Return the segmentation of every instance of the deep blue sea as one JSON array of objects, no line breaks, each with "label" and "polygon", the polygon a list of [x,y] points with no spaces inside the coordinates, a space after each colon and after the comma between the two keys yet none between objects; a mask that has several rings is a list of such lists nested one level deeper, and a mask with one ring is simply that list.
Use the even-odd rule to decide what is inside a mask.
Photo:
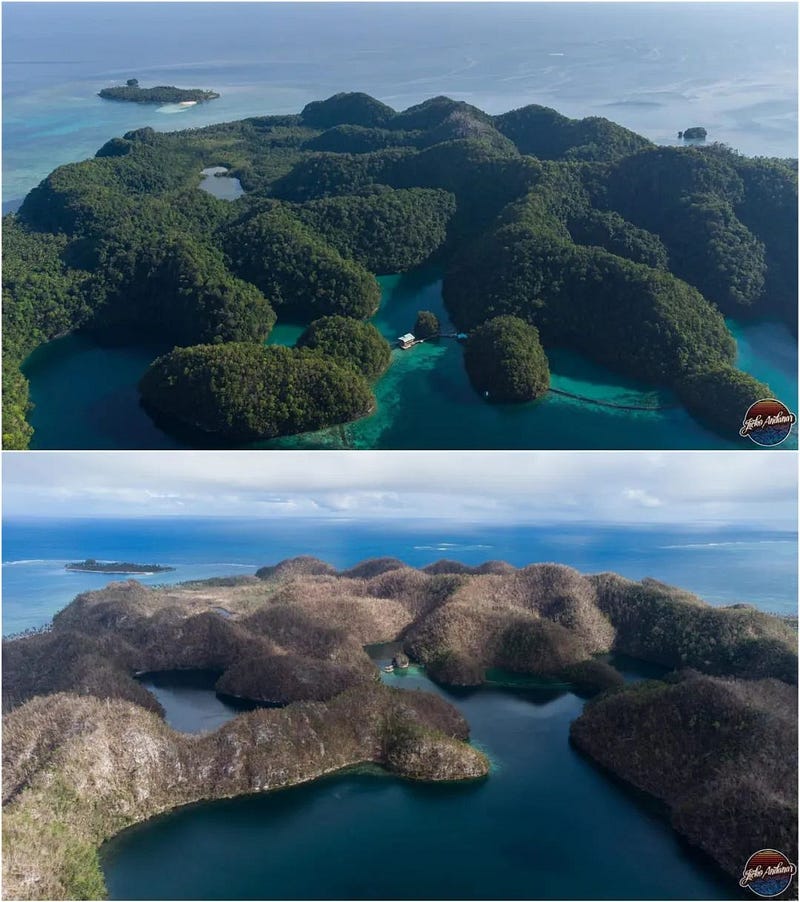
[{"label": "deep blue sea", "polygon": [[[466,100],[494,114],[530,103],[548,105],[572,117],[600,114],[662,143],[676,142],[677,131],[696,125],[707,127],[710,139],[724,142],[749,155],[797,156],[797,5],[790,3],[224,3],[14,3],[3,3],[3,203],[10,210],[55,166],[89,157],[109,138],[145,124],[166,131],[251,116],[299,111],[307,102],[341,91],[363,90],[400,109],[440,93]],[[98,90],[134,76],[143,83],[215,89],[220,99],[191,108],[145,106],[100,100]]]},{"label": "deep blue sea", "polygon": [[396,556],[412,566],[422,566],[444,557],[473,564],[499,558],[518,566],[552,560],[588,572],[614,571],[636,580],[649,576],[692,590],[714,605],[748,602],[768,611],[797,613],[797,536],[788,532],[759,532],[736,529],[600,527],[596,525],[528,524],[492,526],[434,520],[382,523],[337,519],[215,519],[163,519],[122,521],[96,520],[21,520],[3,523],[2,572],[2,626],[4,635],[44,624],[78,593],[123,577],[65,571],[65,562],[90,559],[173,565],[176,571],[141,578],[148,585],[254,572],[258,568],[295,555],[310,554],[343,568],[369,557]]}]

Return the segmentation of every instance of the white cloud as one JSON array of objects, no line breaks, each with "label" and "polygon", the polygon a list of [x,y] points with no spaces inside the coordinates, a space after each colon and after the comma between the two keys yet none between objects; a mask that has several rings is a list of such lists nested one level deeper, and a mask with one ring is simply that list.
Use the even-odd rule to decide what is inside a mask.
[{"label": "white cloud", "polygon": [[622,494],[626,499],[637,503],[645,507],[660,507],[662,503],[659,498],[642,489],[625,488]]},{"label": "white cloud", "polygon": [[3,454],[4,514],[8,519],[27,516],[78,517],[220,516],[273,518],[278,517],[401,521],[425,518],[470,522],[550,522],[711,524],[748,524],[758,528],[795,529],[797,514],[797,476],[795,454],[781,452],[285,452],[31,452]]}]

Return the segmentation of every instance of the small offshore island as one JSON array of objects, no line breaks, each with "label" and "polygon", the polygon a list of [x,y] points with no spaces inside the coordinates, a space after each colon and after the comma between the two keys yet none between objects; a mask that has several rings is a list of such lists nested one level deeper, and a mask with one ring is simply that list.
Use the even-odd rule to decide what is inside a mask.
[{"label": "small offshore island", "polygon": [[[474,392],[487,403],[524,404],[543,398],[550,388],[549,354],[565,348],[622,377],[665,390],[699,423],[727,440],[737,440],[744,413],[754,401],[773,396],[773,388],[738,367],[736,343],[724,317],[777,320],[797,330],[797,160],[747,158],[720,144],[662,147],[604,118],[571,119],[536,104],[493,116],[465,102],[438,96],[400,112],[365,94],[349,93],[310,103],[297,115],[265,116],[169,134],[144,127],[108,141],[91,160],[59,167],[28,195],[18,212],[4,219],[4,448],[25,448],[30,440],[28,382],[20,367],[32,350],[58,336],[81,331],[101,345],[154,344],[170,349],[153,359],[137,385],[140,402],[158,428],[194,447],[228,447],[342,426],[376,411],[375,386],[391,362],[389,342],[369,321],[380,305],[377,277],[434,265],[443,272],[442,295],[454,335],[463,339],[465,368]],[[219,166],[245,190],[236,200],[220,200],[198,189],[202,174]],[[294,347],[265,344],[277,322],[306,330]],[[412,319],[401,341],[413,348]]]},{"label": "small offshore island", "polygon": [[104,99],[140,103],[169,104],[173,103],[184,104],[193,104],[205,102],[218,98],[219,94],[213,91],[198,89],[183,89],[172,86],[157,86],[150,88],[142,88],[139,84],[137,79],[128,79],[125,86],[114,86],[102,89],[97,94]]},{"label": "small offshore island", "polygon": [[65,569],[80,572],[92,572],[116,574],[149,574],[174,571],[175,567],[153,564],[142,564],[123,562],[100,562],[94,559],[87,559],[81,562],[66,563]]},{"label": "small offshore island", "polygon": [[707,137],[707,130],[703,127],[691,127],[678,133],[678,137],[690,141],[694,140],[697,141],[704,141]]},{"label": "small offshore island", "polygon": [[[387,687],[364,646],[395,642],[394,663],[402,672],[412,662],[442,686],[479,687],[496,668],[568,684],[589,700],[571,727],[570,742],[602,769],[662,802],[674,829],[715,862],[734,886],[752,850],[797,848],[797,634],[791,623],[744,604],[715,608],[686,592],[648,578],[638,583],[610,573],[587,576],[559,564],[533,564],[519,569],[495,560],[474,568],[447,560],[416,570],[393,558],[372,559],[342,572],[315,558],[300,557],[258,570],[254,575],[150,589],[131,579],[80,595],[54,618],[51,631],[3,642],[4,895],[6,899],[92,899],[106,894],[97,848],[130,825],[190,803],[268,791],[309,781],[355,765],[376,764],[396,775],[423,782],[493,779],[487,755],[467,743],[471,727],[451,703],[429,692]],[[236,715],[217,729],[197,736],[178,732],[164,722],[164,709],[136,676],[172,670],[217,672],[216,693],[269,706]],[[660,667],[661,677],[627,685],[607,655],[622,654]]]}]

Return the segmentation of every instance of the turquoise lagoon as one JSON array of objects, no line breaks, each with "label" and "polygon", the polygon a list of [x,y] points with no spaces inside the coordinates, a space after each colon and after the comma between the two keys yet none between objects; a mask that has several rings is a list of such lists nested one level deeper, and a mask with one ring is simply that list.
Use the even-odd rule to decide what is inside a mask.
[{"label": "turquoise lagoon", "polygon": [[[87,158],[110,138],[143,125],[169,131],[264,114],[298,112],[306,102],[347,90],[365,90],[399,109],[443,93],[496,113],[531,103],[549,105],[571,116],[604,115],[662,144],[677,143],[676,132],[692,124],[705,124],[711,137],[750,155],[797,156],[797,9],[791,4],[651,4],[647,3],[421,4],[403,8],[398,4],[226,4],[224,17],[212,3],[149,4],[146,17],[137,3],[16,4],[3,6],[3,209],[16,209],[27,192],[58,165]],[[480,448],[685,448],[756,447],[733,435],[728,442],[702,429],[679,408],[656,411],[616,411],[554,394],[535,406],[493,407],[474,397],[463,373],[460,350],[450,341],[395,353],[392,367],[377,387],[379,411],[367,420],[340,430],[271,443],[269,447]],[[36,351],[26,364],[33,402],[34,448],[173,448],[181,443],[157,430],[139,407],[134,384],[161,348],[100,349],[81,336],[68,336]],[[771,384],[774,393],[793,409],[797,407],[797,346],[782,325],[766,324],[731,325],[739,340],[742,367]],[[672,398],[617,377],[568,352],[550,349],[554,388],[602,401],[640,406],[672,403]],[[385,299],[374,321],[390,340],[411,328],[418,306],[442,310],[437,280],[429,273],[381,278]],[[220,99],[190,107],[131,104],[102,100],[97,90],[130,77],[153,83],[208,87],[221,93]],[[203,187],[229,199],[239,196],[236,180],[207,176]],[[292,345],[300,330],[281,324],[269,340]],[[414,46],[414,72],[408,70],[409,47]],[[795,437],[780,447],[797,446]]]},{"label": "turquoise lagoon", "polygon": [[[391,366],[376,386],[377,410],[373,415],[355,423],[315,433],[254,444],[263,448],[503,449],[543,448],[548,449],[674,449],[756,448],[750,441],[733,435],[728,441],[695,422],[669,392],[620,377],[567,349],[549,349],[553,388],[581,398],[551,393],[542,401],[520,405],[489,405],[472,390],[463,367],[463,349],[453,338],[420,344],[407,351],[393,350]],[[170,349],[165,346],[100,348],[90,339],[79,334],[62,337],[37,349],[22,367],[31,384],[33,449],[157,449],[185,447],[180,440],[161,431],[139,405],[137,383],[155,356]],[[797,345],[785,326],[773,322],[729,323],[739,345],[739,365],[769,384],[776,396],[797,411]],[[426,268],[406,274],[380,277],[382,301],[373,323],[390,342],[413,327],[418,309],[431,309],[447,322],[438,270]],[[268,343],[294,345],[302,332],[302,326],[285,322],[274,329]],[[798,447],[795,433],[780,448]],[[605,404],[649,408],[644,410],[618,409]],[[215,184],[233,180],[211,176]]]}]

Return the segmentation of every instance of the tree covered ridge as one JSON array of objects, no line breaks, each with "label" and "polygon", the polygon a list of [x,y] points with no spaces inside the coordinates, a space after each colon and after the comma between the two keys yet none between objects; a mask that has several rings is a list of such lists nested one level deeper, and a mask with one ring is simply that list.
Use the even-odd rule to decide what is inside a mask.
[{"label": "tree covered ridge", "polygon": [[521,319],[513,316],[501,316],[485,321],[470,336],[465,349],[465,366],[471,382],[477,391],[493,402],[510,402],[534,400],[546,393],[550,384],[550,376],[547,358],[539,340],[538,330]]},{"label": "tree covered ridge", "polygon": [[[369,318],[380,301],[374,274],[404,271],[432,259],[445,265],[445,301],[458,328],[473,329],[498,316],[514,316],[536,327],[545,346],[563,342],[617,371],[673,387],[697,417],[732,436],[731,416],[716,417],[698,392],[710,390],[733,415],[742,398],[756,400],[765,387],[734,368],[734,344],[721,316],[778,315],[797,328],[797,162],[742,157],[722,146],[662,148],[603,118],[571,120],[536,104],[495,117],[446,96],[433,98],[399,113],[365,94],[342,94],[308,105],[299,115],[258,117],[176,133],[139,129],[107,142],[90,161],[59,167],[28,195],[18,214],[4,219],[4,447],[27,446],[27,384],[18,366],[36,345],[74,329],[90,329],[107,338],[157,337],[182,346],[260,342],[278,317],[308,323],[323,317]],[[197,190],[200,168],[221,164],[240,180],[247,193],[235,202],[221,201]]]},{"label": "tree covered ridge", "polygon": [[316,350],[346,367],[350,367],[369,380],[374,380],[380,377],[390,365],[390,345],[372,324],[341,316],[326,316],[312,322],[297,342],[297,346]]},{"label": "tree covered ridge", "polygon": [[374,398],[365,377],[354,368],[339,363],[336,358],[313,350],[239,342],[178,348],[154,361],[142,379],[140,387],[143,402],[155,414],[188,430],[201,440],[229,439],[242,442],[312,431],[328,426],[345,423],[366,415],[374,406]]}]

